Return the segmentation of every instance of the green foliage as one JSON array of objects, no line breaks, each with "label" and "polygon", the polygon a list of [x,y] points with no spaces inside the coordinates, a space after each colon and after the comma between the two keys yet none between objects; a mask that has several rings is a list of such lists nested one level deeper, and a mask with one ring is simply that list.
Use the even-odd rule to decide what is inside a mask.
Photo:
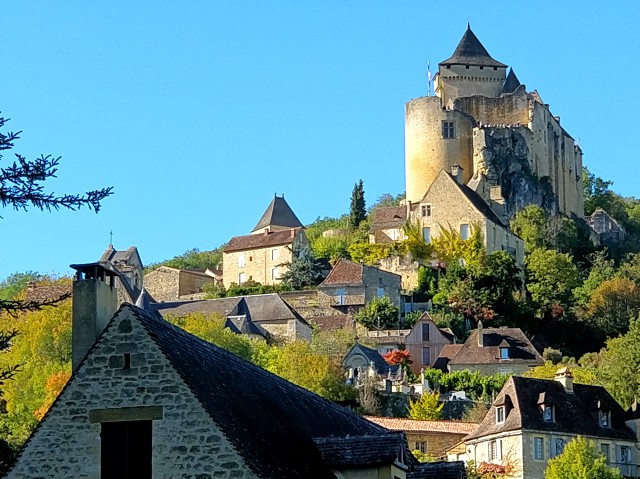
[{"label": "green foliage", "polygon": [[437,237],[432,240],[431,245],[436,256],[441,260],[446,262],[449,266],[454,263],[464,260],[465,265],[476,265],[482,262],[485,254],[483,235],[480,225],[473,222],[470,226],[470,235],[468,239],[463,240],[458,231],[449,225],[446,227],[439,225],[439,233]]},{"label": "green foliage", "polygon": [[375,329],[379,330],[388,329],[397,324],[399,316],[399,310],[387,296],[377,298],[373,298],[365,307],[355,314],[354,319],[357,323],[361,324],[369,329]]},{"label": "green foliage", "polygon": [[165,266],[180,269],[196,270],[219,269],[222,264],[222,247],[209,251],[202,252],[195,248],[188,250],[184,253],[166,261],[150,265],[145,269],[148,271],[154,270],[161,266]]},{"label": "green foliage", "polygon": [[213,299],[226,297],[227,292],[224,286],[221,282],[212,282],[206,284],[202,286],[202,290],[205,294],[205,299]]},{"label": "green foliage", "polygon": [[402,327],[407,329],[411,329],[417,322],[422,316],[425,313],[422,311],[413,311],[405,314],[404,319],[403,317]]},{"label": "green foliage", "polygon": [[410,252],[413,257],[418,260],[428,260],[432,257],[433,253],[432,245],[426,243],[420,223],[407,220],[404,226],[404,232],[407,239],[403,243],[406,251]]},{"label": "green foliage", "polygon": [[348,215],[343,215],[339,218],[326,217],[322,218],[318,217],[314,222],[306,226],[305,233],[309,241],[315,240],[316,238],[321,237],[323,232],[330,230],[344,230],[348,229]]},{"label": "green foliage", "polygon": [[579,284],[579,272],[571,256],[554,250],[536,249],[531,252],[526,260],[527,287],[532,299],[540,308],[549,309],[555,304],[564,305],[569,304],[572,292]]},{"label": "green foliage", "polygon": [[348,250],[351,243],[349,236],[341,236],[327,237],[320,236],[314,239],[310,239],[310,245],[316,258],[324,258],[334,262],[341,258],[351,259]]},{"label": "green foliage", "polygon": [[640,314],[640,288],[633,282],[625,278],[615,277],[604,281],[593,291],[586,308],[585,318],[596,326],[600,332],[608,337],[612,337],[624,332],[628,329],[629,321]]},{"label": "green foliage", "polygon": [[590,215],[598,208],[604,209],[608,213],[615,218],[619,220],[623,220],[627,217],[624,202],[621,197],[609,189],[613,182],[604,180],[589,172],[587,168],[583,167],[584,206],[586,215]]},{"label": "green foliage", "polygon": [[547,223],[548,216],[542,208],[536,205],[529,205],[518,211],[510,223],[511,230],[517,235],[525,241],[525,250],[528,252],[538,248],[544,248],[548,247]]},{"label": "green foliage", "polygon": [[369,210],[370,215],[376,208],[385,207],[400,206],[401,201],[405,199],[406,195],[405,193],[401,193],[395,196],[388,193],[384,193],[386,194],[381,195],[378,199]]},{"label": "green foliage", "polygon": [[359,263],[361,262],[368,265],[375,265],[381,260],[393,256],[403,256],[407,250],[404,243],[352,243],[347,250],[352,261]]},{"label": "green foliage", "polygon": [[290,290],[288,286],[284,284],[268,285],[262,285],[261,283],[251,280],[249,280],[239,285],[232,282],[226,292],[226,297],[231,297],[273,293],[277,293]]},{"label": "green foliage", "polygon": [[294,255],[294,259],[290,262],[285,264],[287,267],[286,271],[281,275],[282,284],[287,288],[293,290],[300,290],[318,285],[323,279],[322,269],[320,264],[315,258],[309,247],[306,247]]},{"label": "green foliage", "polygon": [[509,376],[505,374],[500,374],[485,376],[476,371],[463,370],[450,373],[444,373],[440,370],[436,369],[428,369],[424,371],[425,377],[431,387],[442,393],[453,391],[464,391],[469,398],[473,400],[480,400],[478,399],[490,400],[493,396],[498,394],[506,382]]},{"label": "green foliage", "polygon": [[417,401],[410,400],[409,405],[409,418],[416,420],[438,420],[441,416],[445,404],[438,401],[439,395],[438,393],[431,394],[425,393]]},{"label": "green foliage", "polygon": [[573,374],[573,379],[575,383],[591,385],[599,385],[600,382],[593,370],[582,367],[570,360],[571,361],[562,362],[562,364],[553,363],[552,361],[545,361],[545,364],[528,370],[522,376],[540,379],[547,379],[551,380],[555,378],[556,372],[563,366],[568,366]]},{"label": "green foliage", "polygon": [[13,300],[18,299],[19,295],[26,289],[29,282],[32,281],[40,281],[45,278],[41,274],[34,272],[29,272],[25,273],[15,273],[5,279],[4,281],[0,282],[0,300]]},{"label": "green foliage", "polygon": [[349,220],[349,224],[352,229],[358,228],[361,222],[366,219],[367,214],[365,204],[363,182],[361,178],[358,183],[356,183],[352,192],[351,198]]},{"label": "green foliage", "polygon": [[586,305],[597,287],[606,280],[612,278],[616,271],[614,261],[608,258],[606,250],[593,253],[589,258],[591,266],[587,276],[582,284],[574,290],[573,295],[575,300],[578,305]]},{"label": "green foliage", "polygon": [[594,442],[579,436],[566,445],[563,452],[558,456],[549,460],[545,473],[545,479],[622,479],[622,476],[618,470],[607,466],[605,457]]}]

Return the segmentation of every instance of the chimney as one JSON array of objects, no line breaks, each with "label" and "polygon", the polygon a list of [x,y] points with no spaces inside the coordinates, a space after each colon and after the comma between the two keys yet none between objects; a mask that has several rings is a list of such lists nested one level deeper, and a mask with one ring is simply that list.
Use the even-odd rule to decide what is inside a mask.
[{"label": "chimney", "polygon": [[105,268],[101,263],[70,265],[77,271],[73,284],[72,337],[72,369],[75,370],[115,313],[117,308],[117,296],[115,282],[116,272]]},{"label": "chimney", "polygon": [[454,178],[459,184],[463,184],[463,170],[464,170],[460,165],[456,164],[455,164],[451,166],[451,174]]},{"label": "chimney", "polygon": [[556,373],[554,379],[562,384],[564,388],[567,393],[573,394],[573,376],[569,368],[565,366],[559,369]]},{"label": "chimney", "polygon": [[484,334],[482,321],[478,321],[477,334],[478,343],[478,347],[483,347],[484,345]]}]

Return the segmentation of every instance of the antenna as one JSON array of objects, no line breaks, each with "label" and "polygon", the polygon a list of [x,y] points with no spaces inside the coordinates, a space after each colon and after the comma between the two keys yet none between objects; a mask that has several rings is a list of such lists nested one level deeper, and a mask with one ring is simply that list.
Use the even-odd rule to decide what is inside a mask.
[{"label": "antenna", "polygon": [[113,246],[112,240],[113,236],[113,234],[112,230],[109,232],[110,236],[110,240],[109,245],[112,246]]}]

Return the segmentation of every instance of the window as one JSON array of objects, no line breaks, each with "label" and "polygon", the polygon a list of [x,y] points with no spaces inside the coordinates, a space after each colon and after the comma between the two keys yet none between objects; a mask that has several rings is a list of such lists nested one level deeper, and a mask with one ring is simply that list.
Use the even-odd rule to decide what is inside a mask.
[{"label": "window", "polygon": [[278,267],[275,267],[271,269],[271,274],[272,280],[278,280],[280,276],[279,269]]},{"label": "window", "polygon": [[601,427],[605,428],[609,428],[610,426],[610,414],[608,411],[604,411],[600,410],[599,413],[599,422]]},{"label": "window", "polygon": [[546,422],[552,422],[554,421],[553,414],[553,407],[548,405],[544,405],[546,406],[543,406],[543,420]]},{"label": "window", "polygon": [[505,347],[501,347],[500,350],[500,359],[509,359],[509,348]]},{"label": "window", "polygon": [[442,134],[443,138],[447,139],[451,139],[455,138],[455,127],[454,122],[450,121],[443,121],[442,124]]},{"label": "window", "polygon": [[619,462],[622,464],[629,464],[630,462],[630,453],[631,451],[629,446],[620,446],[619,455]]},{"label": "window", "polygon": [[238,280],[238,284],[242,284],[246,282],[246,274],[244,273],[239,273]]},{"label": "window", "polygon": [[384,289],[385,288],[379,287],[377,289],[377,297],[380,298],[384,296]]},{"label": "window", "polygon": [[238,256],[238,267],[245,267],[246,262],[245,255],[244,253],[240,253]]},{"label": "window", "polygon": [[558,455],[562,454],[563,451],[565,446],[565,440],[561,438],[556,438],[554,444],[554,456],[558,456]]},{"label": "window", "polygon": [[422,341],[427,342],[430,340],[430,328],[428,323],[423,323],[422,326]]},{"label": "window", "polygon": [[493,461],[494,460],[499,460],[500,458],[500,453],[499,442],[494,440],[489,443],[489,460]]},{"label": "window", "polygon": [[431,242],[430,227],[423,227],[423,236],[425,243],[430,244]]},{"label": "window", "polygon": [[462,240],[466,240],[469,239],[470,235],[469,224],[461,224],[460,227],[460,236]]},{"label": "window", "polygon": [[543,460],[544,458],[544,453],[543,446],[544,448],[543,438],[539,437],[534,437],[534,459],[537,460]]},{"label": "window", "polygon": [[604,443],[600,445],[600,447],[602,454],[605,456],[607,464],[608,463],[610,463],[610,444]]},{"label": "window", "polygon": [[503,406],[501,406],[496,408],[496,423],[503,423],[505,420],[505,407]]},{"label": "window", "polygon": [[415,444],[415,449],[419,450],[422,454],[426,453],[427,449],[427,445],[426,441],[416,441]]},{"label": "window", "polygon": [[277,248],[273,248],[271,251],[271,259],[274,261],[279,259],[279,249]]},{"label": "window", "polygon": [[430,217],[431,215],[431,204],[421,205],[421,213],[422,217]]},{"label": "window", "polygon": [[430,365],[430,348],[428,347],[423,347],[422,350],[422,361],[423,365]]},{"label": "window", "polygon": [[101,479],[125,479],[134,478],[150,479],[152,475],[152,421],[148,420],[138,421],[106,422],[101,423],[101,458],[100,475]]}]

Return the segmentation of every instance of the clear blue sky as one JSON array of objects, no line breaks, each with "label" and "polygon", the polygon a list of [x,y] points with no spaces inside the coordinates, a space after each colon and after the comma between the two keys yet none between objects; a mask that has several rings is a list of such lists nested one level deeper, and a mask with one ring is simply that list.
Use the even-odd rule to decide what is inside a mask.
[{"label": "clear blue sky", "polygon": [[63,156],[58,179],[48,182],[49,189],[63,193],[114,185],[115,192],[98,215],[88,211],[49,213],[1,211],[0,279],[16,272],[69,273],[68,264],[95,261],[108,244],[110,230],[117,250],[136,244],[145,264],[167,259],[194,247],[206,251],[251,230],[275,193],[283,194],[303,223],[346,212],[354,183],[362,177],[368,205],[384,193],[404,192],[404,102],[426,94],[426,61],[433,67],[452,54],[468,23],[494,58],[511,66],[529,90],[536,89],[584,150],[584,163],[593,172],[614,182],[614,190],[626,196],[640,196],[638,149],[640,57],[637,36],[640,2],[493,2],[238,1],[39,1],[2,3],[2,59],[0,81],[0,112],[11,119],[9,129],[24,131],[15,151],[33,157],[44,153]]}]

